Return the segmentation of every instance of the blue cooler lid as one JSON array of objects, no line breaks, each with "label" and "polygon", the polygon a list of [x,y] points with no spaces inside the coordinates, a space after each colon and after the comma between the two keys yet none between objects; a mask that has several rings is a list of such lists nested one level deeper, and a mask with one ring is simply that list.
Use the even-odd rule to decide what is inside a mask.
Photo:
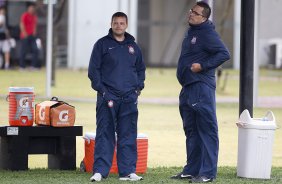
[{"label": "blue cooler lid", "polygon": [[148,136],[147,135],[143,133],[140,133],[137,135],[137,139],[148,139]]},{"label": "blue cooler lid", "polygon": [[9,87],[9,92],[34,92],[34,87]]}]

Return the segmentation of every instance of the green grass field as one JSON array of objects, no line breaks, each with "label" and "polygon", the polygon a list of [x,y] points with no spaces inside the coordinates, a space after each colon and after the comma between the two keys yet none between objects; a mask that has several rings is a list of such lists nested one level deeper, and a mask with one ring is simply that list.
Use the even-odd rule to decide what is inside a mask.
[{"label": "green grass field", "polygon": [[[60,184],[73,184],[90,183],[89,179],[92,175],[88,173],[83,173],[79,171],[52,171],[44,169],[33,169],[28,171],[20,172],[0,171],[0,183],[3,184]],[[246,179],[236,177],[236,169],[232,167],[220,167],[218,171],[218,175],[215,183],[222,184],[277,184],[282,182],[282,168],[272,168],[272,176],[270,180]],[[169,177],[177,172],[182,168],[176,167],[172,167],[168,168],[164,167],[160,167],[156,168],[150,168],[144,176],[144,180],[139,182],[133,182],[136,183],[142,183],[146,184],[150,183],[167,184],[181,184],[188,183],[187,179],[183,181],[169,179],[171,178]],[[117,175],[111,174],[107,179],[100,182],[106,184],[121,183],[133,183],[131,182],[125,182],[119,181]]]},{"label": "green grass field", "polygon": [[[96,94],[91,88],[89,80],[87,77],[87,70],[64,70],[60,69],[55,72],[55,85],[52,89],[52,95],[56,96],[69,97],[91,98],[95,98]],[[145,88],[142,93],[142,97],[177,97],[181,88],[176,79],[176,69],[147,69],[146,74]],[[31,86],[35,87],[35,92],[37,96],[45,96],[45,87],[46,75],[44,70],[31,72],[7,71],[0,70],[0,94],[4,95],[8,93],[8,87],[13,86]],[[282,82],[282,70],[261,70],[260,74],[258,90],[259,96],[282,96],[282,86],[278,84]],[[239,72],[234,70],[224,70],[219,83],[217,97],[227,96],[238,97],[239,95]],[[221,90],[224,84],[224,78],[228,74],[225,90]]]},{"label": "green grass field", "polygon": [[[178,172],[185,162],[185,137],[182,128],[182,124],[176,104],[169,105],[157,104],[141,104],[139,106],[139,127],[138,132],[147,134],[149,138],[148,168],[150,168],[146,177],[146,183],[174,183],[167,177],[176,172]],[[69,100],[68,102],[76,107],[77,115],[76,124],[84,126],[84,132],[91,132],[95,131],[95,103],[91,102],[87,102],[87,98],[92,101],[96,98],[95,92],[91,89],[89,80],[87,77],[87,72],[83,70],[78,71],[66,70],[57,70],[56,75],[56,85],[52,89],[52,96],[56,96],[60,98],[84,99],[84,101]],[[259,180],[241,180],[236,178],[236,172],[235,168],[237,161],[238,129],[235,124],[238,119],[239,110],[237,103],[219,103],[217,106],[217,111],[219,127],[220,145],[219,160],[219,176],[218,183],[260,183],[265,181]],[[8,93],[8,86],[31,86],[35,87],[36,103],[42,101],[45,94],[45,71],[39,71],[31,72],[5,71],[0,70],[0,126],[8,125],[8,103],[5,99]],[[180,88],[175,76],[175,69],[147,69],[146,87],[142,93],[141,98],[177,98]],[[22,172],[12,172],[0,171],[0,184],[2,178],[15,177],[19,180],[11,179],[8,183],[20,183],[19,179],[22,177],[26,178],[21,183],[29,182],[28,175],[34,176],[33,180],[40,180],[42,174],[44,177],[44,181],[39,183],[50,183],[54,182],[55,178],[59,178],[57,183],[81,183],[88,181],[90,175],[77,172],[62,172],[62,176],[56,174],[56,172],[44,170],[32,170],[22,175]],[[258,86],[259,96],[282,96],[282,71],[261,70],[260,75],[260,82]],[[275,137],[273,147],[273,166],[280,167],[273,170],[274,178],[266,183],[279,183],[282,173],[282,133],[280,128],[275,131]],[[221,79],[217,94],[218,97],[239,97],[239,76],[238,71],[226,70],[223,75],[228,74],[228,80],[224,91],[220,90],[224,81]],[[265,114],[267,110],[272,110],[276,117],[277,125],[281,127],[282,123],[282,108],[254,108],[254,117],[261,117]],[[31,155],[29,158],[29,168],[47,168],[47,155]],[[77,137],[77,167],[84,156],[84,143],[82,137]],[[115,176],[111,176],[108,182],[113,183],[117,180]],[[71,181],[69,175],[75,176]]]}]

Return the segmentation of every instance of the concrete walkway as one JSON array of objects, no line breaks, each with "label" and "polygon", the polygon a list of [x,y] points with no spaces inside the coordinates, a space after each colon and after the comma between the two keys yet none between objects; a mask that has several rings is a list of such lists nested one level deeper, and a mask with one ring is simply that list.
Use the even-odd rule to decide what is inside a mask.
[{"label": "concrete walkway", "polygon": [[[256,107],[273,108],[282,108],[282,96],[275,96],[273,97],[259,97],[258,100]],[[140,103],[151,104],[172,104],[170,105],[178,104],[178,98],[145,98],[141,97],[139,101]],[[238,98],[234,97],[217,97],[216,99],[217,103],[239,103],[239,96]]]}]

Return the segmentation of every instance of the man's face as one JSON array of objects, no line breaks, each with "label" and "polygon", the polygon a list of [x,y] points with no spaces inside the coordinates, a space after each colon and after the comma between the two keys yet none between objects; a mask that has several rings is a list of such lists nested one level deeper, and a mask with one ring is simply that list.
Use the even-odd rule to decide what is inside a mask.
[{"label": "man's face", "polygon": [[204,8],[197,5],[196,5],[189,11],[188,16],[188,23],[194,25],[200,24],[204,22],[207,19],[203,16],[202,12]]},{"label": "man's face", "polygon": [[29,6],[27,11],[31,14],[35,14],[35,7],[33,6]]},{"label": "man's face", "polygon": [[114,17],[111,24],[111,27],[114,35],[120,36],[124,34],[128,26],[126,20],[126,18],[124,17]]},{"label": "man's face", "polygon": [[3,8],[0,9],[0,14],[5,15],[5,9]]}]

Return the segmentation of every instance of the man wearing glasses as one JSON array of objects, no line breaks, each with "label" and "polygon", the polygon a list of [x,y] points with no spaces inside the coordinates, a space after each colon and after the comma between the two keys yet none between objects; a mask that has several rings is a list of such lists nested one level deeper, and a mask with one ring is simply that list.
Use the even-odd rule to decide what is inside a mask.
[{"label": "man wearing glasses", "polygon": [[215,69],[230,58],[229,52],[220,39],[219,35],[216,32],[213,23],[208,20],[211,13],[209,5],[204,2],[197,2],[195,6],[190,10],[188,17],[189,28],[183,40],[181,53],[178,61],[177,76],[179,82],[182,86],[179,98],[179,108],[181,117],[183,121],[183,126],[186,138],[186,143],[187,163],[179,174],[172,176],[173,179],[190,179],[190,183],[199,183],[212,182],[216,177],[217,172],[218,152],[219,145],[218,136],[218,128],[216,115],[215,92],[216,85],[215,78]]}]

